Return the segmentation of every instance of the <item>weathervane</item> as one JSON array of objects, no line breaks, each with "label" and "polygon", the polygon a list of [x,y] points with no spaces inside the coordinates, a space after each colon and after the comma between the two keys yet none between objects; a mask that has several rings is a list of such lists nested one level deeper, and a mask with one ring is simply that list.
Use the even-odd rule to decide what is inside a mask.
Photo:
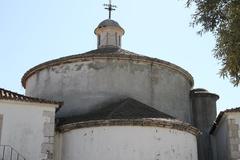
[{"label": "weathervane", "polygon": [[118,7],[116,5],[112,5],[111,0],[109,0],[109,4],[105,4],[103,5],[107,8],[104,8],[109,11],[109,19],[111,19],[111,15],[112,11],[116,10],[117,9],[114,9]]}]

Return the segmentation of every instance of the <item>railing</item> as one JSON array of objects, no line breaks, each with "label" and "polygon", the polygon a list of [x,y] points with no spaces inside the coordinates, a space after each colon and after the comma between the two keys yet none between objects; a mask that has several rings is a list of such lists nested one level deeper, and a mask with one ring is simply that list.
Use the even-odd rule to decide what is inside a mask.
[{"label": "railing", "polygon": [[25,158],[12,147],[9,145],[0,145],[0,160],[26,160]]}]

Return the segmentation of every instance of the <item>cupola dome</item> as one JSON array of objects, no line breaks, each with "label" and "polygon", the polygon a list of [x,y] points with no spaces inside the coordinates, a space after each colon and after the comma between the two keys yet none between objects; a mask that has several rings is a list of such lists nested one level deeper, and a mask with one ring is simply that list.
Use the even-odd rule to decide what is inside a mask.
[{"label": "cupola dome", "polygon": [[115,21],[110,19],[108,19],[103,21],[102,21],[95,30],[95,35],[96,33],[98,41],[97,44],[98,48],[116,47],[121,48],[121,39],[125,32],[123,28]]}]

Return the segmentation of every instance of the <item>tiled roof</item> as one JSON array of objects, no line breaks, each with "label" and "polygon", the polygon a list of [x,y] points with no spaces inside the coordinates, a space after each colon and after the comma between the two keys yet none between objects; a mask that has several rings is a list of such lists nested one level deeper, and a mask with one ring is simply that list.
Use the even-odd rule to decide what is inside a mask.
[{"label": "tiled roof", "polygon": [[132,119],[153,118],[175,119],[175,118],[169,115],[159,111],[151,107],[136,100],[129,98],[125,98],[127,99],[119,100],[118,102],[114,102],[95,111],[91,112],[87,114],[71,117],[65,118],[60,118],[56,121],[58,121],[58,125],[61,125],[73,123],[87,121],[96,120],[100,120],[121,119]]},{"label": "tiled roof", "polygon": [[60,106],[62,105],[62,102],[59,102],[53,101],[42,99],[31,97],[30,97],[16,93],[5,89],[0,88],[0,101],[1,99],[6,100],[13,100],[17,101],[32,102],[41,103],[52,104],[56,104]]},{"label": "tiled roof", "polygon": [[224,111],[221,111],[213,124],[210,131],[210,134],[212,134],[218,126],[219,122],[220,123],[222,116],[223,118],[224,113],[227,113],[240,112],[240,107],[238,107],[236,108],[228,109]]},{"label": "tiled roof", "polygon": [[190,73],[178,66],[169,62],[155,58],[153,58],[134,53],[120,48],[114,47],[113,48],[109,47],[110,48],[101,48],[84,53],[75,55],[68,56],[53,60],[48,61],[38,65],[32,68],[26,72],[22,78],[22,85],[25,89],[27,79],[32,75],[48,67],[54,66],[66,63],[71,63],[77,61],[83,61],[92,60],[96,58],[100,58],[99,59],[103,58],[114,59],[114,58],[119,59],[129,59],[139,61],[152,62],[160,64],[166,66],[179,72],[185,76],[189,81],[192,86],[193,84],[193,78]]}]

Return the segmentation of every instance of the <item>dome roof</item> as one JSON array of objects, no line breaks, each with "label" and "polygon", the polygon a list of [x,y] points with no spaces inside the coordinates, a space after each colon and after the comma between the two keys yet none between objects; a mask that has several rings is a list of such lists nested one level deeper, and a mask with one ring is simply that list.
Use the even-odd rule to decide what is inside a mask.
[{"label": "dome roof", "polygon": [[95,34],[96,32],[96,30],[101,28],[108,27],[115,27],[119,28],[123,31],[123,35],[125,31],[124,30],[119,24],[119,23],[111,19],[107,19],[103,21],[102,21],[95,30]]},{"label": "dome roof", "polygon": [[64,57],[53,60],[48,61],[44,63],[38,65],[32,68],[26,72],[22,78],[22,85],[25,89],[26,87],[26,82],[29,77],[37,72],[42,70],[50,66],[55,66],[64,63],[71,63],[71,61],[76,60],[84,59],[85,60],[95,58],[115,58],[120,59],[118,58],[129,59],[133,59],[145,61],[149,61],[161,64],[170,68],[171,68],[180,73],[189,80],[190,85],[193,86],[194,83],[193,78],[190,73],[178,66],[169,62],[155,58],[153,58],[134,53],[120,48],[113,48],[109,47],[111,48],[102,48],[90,51],[80,54],[69,56]]},{"label": "dome roof", "polygon": [[110,26],[118,27],[122,28],[121,27],[118,22],[115,21],[110,19],[107,19],[103,21],[98,25],[98,28]]}]

